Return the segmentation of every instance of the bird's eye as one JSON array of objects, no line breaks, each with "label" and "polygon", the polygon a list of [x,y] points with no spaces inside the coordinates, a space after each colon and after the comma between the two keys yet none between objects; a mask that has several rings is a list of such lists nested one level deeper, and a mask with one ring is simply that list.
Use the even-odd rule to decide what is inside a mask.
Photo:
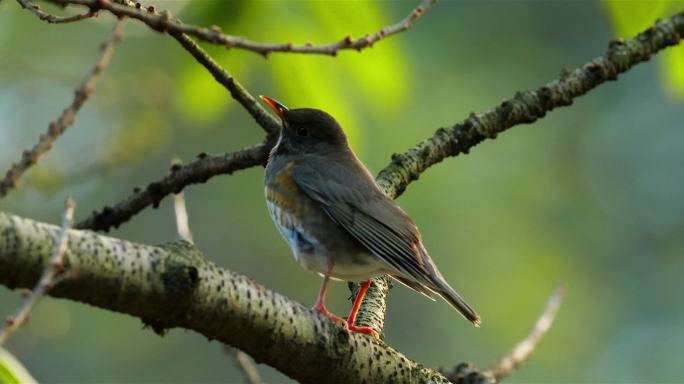
[{"label": "bird's eye", "polygon": [[306,128],[302,127],[297,127],[296,130],[296,134],[299,136],[308,136],[308,131]]}]

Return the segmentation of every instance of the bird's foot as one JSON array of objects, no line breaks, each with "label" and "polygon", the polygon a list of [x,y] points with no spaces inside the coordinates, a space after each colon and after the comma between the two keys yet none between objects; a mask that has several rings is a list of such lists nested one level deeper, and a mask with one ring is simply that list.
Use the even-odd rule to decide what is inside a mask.
[{"label": "bird's foot", "polygon": [[348,322],[344,319],[328,311],[324,306],[320,305],[316,305],[313,309],[317,311],[319,313],[338,323],[340,323],[346,326]]},{"label": "bird's foot", "polygon": [[378,332],[373,329],[369,327],[359,326],[354,325],[353,323],[347,322],[346,324],[348,329],[353,332],[358,332],[370,335],[379,338],[379,336]]}]

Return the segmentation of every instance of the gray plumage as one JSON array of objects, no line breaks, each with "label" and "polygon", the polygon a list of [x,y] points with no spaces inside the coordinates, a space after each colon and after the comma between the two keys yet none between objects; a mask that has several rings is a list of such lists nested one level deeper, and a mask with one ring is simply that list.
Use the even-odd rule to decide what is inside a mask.
[{"label": "gray plumage", "polygon": [[[474,310],[450,287],[436,267],[422,243],[420,232],[411,218],[391,199],[379,187],[372,176],[351,150],[341,127],[330,115],[316,109],[296,109],[282,112],[284,124],[279,142],[272,152],[266,171],[266,184],[269,212],[293,250],[298,261],[307,268],[325,274],[326,261],[332,258],[334,265],[331,276],[343,279],[361,281],[386,273],[416,291],[429,297],[435,293],[442,297],[472,323],[479,325],[480,319]],[[288,204],[292,198],[297,200],[297,205]]]}]

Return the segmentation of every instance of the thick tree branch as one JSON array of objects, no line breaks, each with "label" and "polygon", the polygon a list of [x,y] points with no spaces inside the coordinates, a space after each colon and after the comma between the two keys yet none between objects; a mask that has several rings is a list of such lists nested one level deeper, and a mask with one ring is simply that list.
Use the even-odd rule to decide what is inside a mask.
[{"label": "thick tree branch", "polygon": [[[75,232],[71,235],[81,242],[67,256],[67,261],[90,273],[78,281],[66,282],[50,293],[139,316],[157,331],[176,326],[186,327],[240,347],[259,359],[302,381],[319,380],[321,372],[332,376],[335,380],[348,381],[361,378],[371,381],[406,380],[446,380],[437,372],[421,367],[380,342],[357,334],[351,334],[321,318],[311,311],[238,275],[221,269],[203,259],[195,249],[185,243],[156,247],[142,246],[84,232]],[[474,115],[456,125],[438,130],[435,135],[403,154],[394,155],[392,163],[379,174],[378,181],[391,197],[396,197],[426,169],[448,157],[464,153],[477,144],[515,125],[533,122],[555,108],[571,104],[573,100],[606,81],[616,79],[618,75],[666,47],[678,44],[684,31],[684,12],[656,24],[630,41],[613,41],[606,54],[575,70],[564,72],[560,78],[533,91],[521,93],[484,114]],[[37,279],[36,265],[46,260],[45,242],[54,228],[0,213],[0,282],[11,287],[27,286]],[[163,187],[171,190],[133,196],[134,203],[122,208],[119,216],[101,229],[123,222],[145,206],[156,203],[167,194],[180,190],[189,183],[202,181],[222,171],[208,171],[201,167],[198,174],[186,175],[178,180],[162,180]],[[174,36],[207,68],[220,68],[180,30]],[[317,366],[293,364],[291,353],[284,362],[280,352],[285,347],[298,352],[297,359],[322,362]],[[88,0],[57,0],[63,3],[96,3]],[[92,10],[111,3],[107,0],[99,0]],[[267,144],[261,148],[262,157],[269,150]],[[370,356],[367,365],[358,357]],[[170,14],[164,13],[159,18],[170,20]],[[227,74],[228,83],[235,81]],[[158,304],[151,308],[150,302]]]},{"label": "thick tree branch", "polygon": [[[179,238],[180,239],[190,244],[194,244],[193,236],[190,227],[186,204],[183,191],[174,195],[174,213],[177,231]],[[232,356],[236,366],[242,371],[247,384],[261,384],[260,376],[257,369],[251,361],[250,357],[245,353],[228,345],[224,345],[227,354]],[[179,159],[172,159],[172,166],[171,170],[182,165]]]},{"label": "thick tree branch", "polygon": [[87,6],[92,10],[104,9],[118,16],[127,16],[141,21],[157,31],[180,35],[190,35],[203,41],[223,46],[227,48],[238,48],[258,53],[266,57],[274,52],[284,52],[310,54],[322,54],[334,56],[341,50],[353,50],[360,51],[387,37],[404,31],[410,28],[415,20],[427,11],[438,0],[425,0],[402,20],[392,25],[385,27],[374,33],[355,40],[350,35],[335,43],[324,45],[313,45],[309,43],[302,45],[295,45],[291,43],[268,43],[251,41],[246,38],[224,34],[219,27],[206,28],[185,24],[177,18],[172,17],[168,11],[157,12],[154,7],[144,7],[137,3],[126,1],[134,6],[125,5],[115,1],[107,0],[50,0],[59,4],[75,4]]},{"label": "thick tree branch", "polygon": [[7,195],[10,189],[14,187],[19,179],[27,169],[37,162],[40,156],[51,149],[53,143],[73,122],[80,109],[94,90],[98,76],[102,73],[107,66],[112,56],[115,45],[121,38],[123,32],[124,20],[120,18],[117,22],[111,37],[103,43],[99,56],[94,67],[78,88],[76,89],[74,98],[71,104],[64,110],[59,118],[49,124],[49,128],[46,134],[41,135],[38,143],[29,150],[24,151],[21,158],[18,163],[13,164],[7,172],[5,177],[0,183],[0,199]]},{"label": "thick tree branch", "polygon": [[33,13],[42,20],[47,22],[56,24],[65,23],[70,23],[97,16],[99,12],[91,10],[87,11],[86,13],[63,17],[47,13],[41,10],[40,6],[37,5],[28,0],[17,0],[18,3],[25,9]]},{"label": "thick tree branch", "polygon": [[219,156],[208,156],[200,153],[198,160],[188,164],[172,168],[170,174],[158,181],[152,182],[142,189],[134,189],[134,194],[112,207],[106,206],[99,211],[93,212],[90,217],[78,223],[75,227],[79,229],[86,229],[107,231],[112,227],[117,227],[145,208],[150,205],[157,207],[162,199],[169,194],[178,193],[186,186],[190,184],[202,183],[215,175],[224,174],[230,174],[236,171],[265,163],[268,155],[268,145],[261,144],[245,148],[241,150]]},{"label": "thick tree branch", "polygon": [[0,332],[0,349],[10,335],[14,332],[27,321],[30,313],[37,302],[41,298],[60,281],[63,276],[65,271],[63,258],[68,246],[68,232],[72,225],[75,206],[75,202],[71,199],[67,199],[63,216],[62,226],[58,234],[50,257],[37,284],[23,302],[14,315],[7,318],[5,322],[5,326]]},{"label": "thick tree branch", "polygon": [[[349,332],[345,328],[310,309],[284,296],[269,290],[246,277],[219,267],[207,259],[191,244],[182,241],[161,246],[149,246],[128,242],[87,231],[71,230],[68,234],[69,247],[64,256],[65,265],[80,272],[78,279],[65,280],[48,293],[53,296],[66,298],[138,317],[160,334],[173,327],[187,328],[245,351],[258,361],[272,366],[296,380],[306,383],[398,382],[435,383],[449,382],[438,372],[422,366],[375,338],[362,334]],[[11,288],[29,287],[34,285],[50,255],[58,227],[0,212],[0,283]]]}]

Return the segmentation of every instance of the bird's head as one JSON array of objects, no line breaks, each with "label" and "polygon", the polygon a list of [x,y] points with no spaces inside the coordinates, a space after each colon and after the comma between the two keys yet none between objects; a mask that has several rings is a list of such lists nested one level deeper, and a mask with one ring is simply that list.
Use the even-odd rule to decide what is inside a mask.
[{"label": "bird's head", "polygon": [[259,97],[282,119],[281,140],[281,145],[284,144],[297,152],[310,153],[320,151],[327,151],[338,148],[347,148],[347,138],[342,128],[336,120],[326,112],[316,109],[309,108],[289,109],[279,102],[272,98],[263,95]]}]

